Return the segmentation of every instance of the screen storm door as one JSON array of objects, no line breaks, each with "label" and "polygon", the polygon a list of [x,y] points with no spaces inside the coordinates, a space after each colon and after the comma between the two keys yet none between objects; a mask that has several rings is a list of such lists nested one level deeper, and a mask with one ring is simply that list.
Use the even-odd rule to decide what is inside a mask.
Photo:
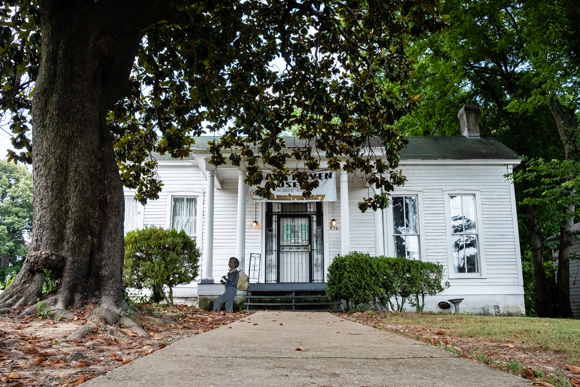
[{"label": "screen storm door", "polygon": [[324,283],[323,215],[321,202],[305,203],[274,203],[268,202],[266,206],[265,233],[265,283]]},{"label": "screen storm door", "polygon": [[278,274],[279,282],[310,282],[310,273],[311,253],[310,216],[303,217],[295,216],[290,217],[284,216],[280,216],[279,221],[279,229],[278,233],[279,239]]}]

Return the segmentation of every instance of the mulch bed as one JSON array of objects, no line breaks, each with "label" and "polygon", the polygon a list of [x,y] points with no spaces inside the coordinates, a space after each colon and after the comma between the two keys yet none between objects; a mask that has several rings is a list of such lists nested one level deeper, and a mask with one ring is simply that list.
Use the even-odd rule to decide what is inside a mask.
[{"label": "mulch bed", "polygon": [[18,312],[0,315],[0,381],[2,386],[75,386],[158,350],[178,340],[226,325],[243,317],[241,313],[214,313],[183,305],[173,307],[146,305],[140,305],[141,310],[149,310],[149,315],[140,313],[131,317],[136,321],[149,333],[150,337],[139,337],[131,330],[120,325],[101,327],[82,339],[66,340],[69,335],[87,323],[86,317],[95,306],[89,305],[82,310],[71,310],[75,318],[58,320],[33,316],[17,318]]}]

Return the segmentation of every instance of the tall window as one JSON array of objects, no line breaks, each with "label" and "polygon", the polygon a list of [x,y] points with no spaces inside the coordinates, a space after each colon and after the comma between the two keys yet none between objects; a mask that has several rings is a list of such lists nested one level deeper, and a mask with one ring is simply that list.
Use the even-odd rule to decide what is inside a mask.
[{"label": "tall window", "polygon": [[478,234],[476,214],[476,204],[474,195],[450,195],[451,234],[451,239],[455,273],[479,273]]},{"label": "tall window", "polygon": [[397,256],[416,260],[420,259],[419,240],[419,230],[417,204],[417,196],[402,196],[400,197],[393,197],[393,220],[394,224],[393,231],[394,243]]},{"label": "tall window", "polygon": [[143,217],[143,207],[140,203],[136,201],[131,197],[125,197],[125,203],[124,226],[124,233],[138,229],[142,227]]},{"label": "tall window", "polygon": [[197,210],[197,198],[175,197],[172,200],[172,209],[171,228],[172,228],[178,231],[183,230],[190,236],[196,236]]}]

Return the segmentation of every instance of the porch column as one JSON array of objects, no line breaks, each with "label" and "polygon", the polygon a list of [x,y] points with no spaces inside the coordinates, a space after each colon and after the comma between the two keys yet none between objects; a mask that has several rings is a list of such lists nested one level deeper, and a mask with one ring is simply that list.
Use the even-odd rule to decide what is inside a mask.
[{"label": "porch column", "polygon": [[341,255],[347,255],[350,251],[350,227],[349,204],[348,181],[348,172],[342,170],[340,176],[340,190],[341,212]]},{"label": "porch column", "polygon": [[207,187],[206,210],[206,239],[204,243],[204,249],[202,267],[202,272],[201,283],[214,283],[213,274],[213,247],[214,215],[214,185],[215,171],[208,169],[207,172]]},{"label": "porch column", "polygon": [[246,171],[240,169],[238,179],[238,190],[237,223],[236,253],[240,263],[240,268],[245,271],[245,254],[246,220],[246,212],[247,190],[246,184],[244,182],[246,175]]},{"label": "porch column", "polygon": [[[375,211],[374,215],[375,235],[375,256],[384,255],[383,229],[383,210],[379,208]],[[382,190],[380,188],[375,190],[375,194],[381,195]]]}]

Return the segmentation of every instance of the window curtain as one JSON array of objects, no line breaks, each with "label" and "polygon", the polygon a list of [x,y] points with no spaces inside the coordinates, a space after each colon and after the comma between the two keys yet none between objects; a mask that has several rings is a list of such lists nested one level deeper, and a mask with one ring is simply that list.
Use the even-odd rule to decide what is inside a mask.
[{"label": "window curtain", "polygon": [[172,228],[178,231],[183,230],[190,236],[196,236],[196,225],[197,203],[196,198],[173,198],[172,213]]},{"label": "window curtain", "polygon": [[124,225],[124,230],[125,234],[130,231],[135,230],[139,228],[139,203],[134,200],[134,199],[130,197],[126,197],[125,200]]}]

